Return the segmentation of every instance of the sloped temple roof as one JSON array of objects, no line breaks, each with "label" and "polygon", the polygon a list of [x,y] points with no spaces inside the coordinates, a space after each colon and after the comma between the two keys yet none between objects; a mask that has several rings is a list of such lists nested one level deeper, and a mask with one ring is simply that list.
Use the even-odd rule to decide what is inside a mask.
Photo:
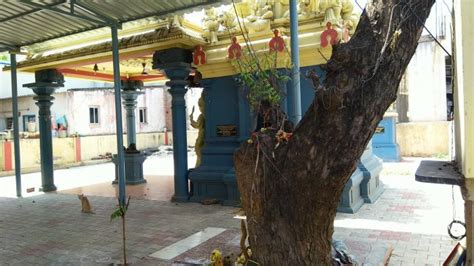
[{"label": "sloped temple roof", "polygon": [[18,50],[22,47],[74,34],[107,26],[116,25],[120,27],[122,23],[149,17],[158,17],[191,10],[197,8],[202,9],[209,5],[221,4],[227,1],[213,0],[175,0],[171,1],[127,0],[116,0],[112,1],[94,0],[8,0],[0,2],[0,51],[7,51]]}]

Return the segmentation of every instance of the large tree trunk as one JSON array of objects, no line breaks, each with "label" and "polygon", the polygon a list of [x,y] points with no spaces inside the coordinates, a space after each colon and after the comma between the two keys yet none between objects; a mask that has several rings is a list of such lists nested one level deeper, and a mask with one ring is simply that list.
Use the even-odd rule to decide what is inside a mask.
[{"label": "large tree trunk", "polygon": [[287,144],[280,145],[275,150],[275,139],[271,133],[260,133],[256,142],[243,144],[235,154],[234,159],[238,184],[247,218],[250,244],[254,259],[264,265],[330,265],[331,241],[336,210],[345,184],[355,169],[356,165],[385,111],[396,98],[399,82],[417,46],[424,23],[435,0],[372,0],[363,13],[355,33],[349,42],[333,47],[333,53],[326,66],[326,78],[316,92],[315,99],[294,132],[293,136]]}]

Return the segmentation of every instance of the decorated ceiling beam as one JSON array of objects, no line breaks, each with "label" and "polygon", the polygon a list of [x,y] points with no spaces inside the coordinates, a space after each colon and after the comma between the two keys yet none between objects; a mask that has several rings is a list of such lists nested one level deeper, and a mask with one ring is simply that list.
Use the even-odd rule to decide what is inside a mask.
[{"label": "decorated ceiling beam", "polygon": [[[233,75],[237,72],[231,61],[246,55],[249,49],[260,55],[273,50],[278,52],[278,66],[283,67],[287,66],[290,59],[289,42],[289,18],[288,5],[281,1],[276,1],[272,4],[264,0],[246,0],[242,2],[219,10],[212,8],[203,11],[204,16],[202,25],[197,25],[185,20],[181,17],[175,16],[161,22],[155,22],[155,31],[143,33],[121,38],[119,44],[122,76],[127,76],[145,80],[157,78],[160,73],[148,73],[156,76],[140,75],[142,68],[123,65],[125,61],[149,57],[156,51],[177,47],[194,51],[194,65],[202,74],[203,78]],[[354,12],[353,0],[300,0],[298,6],[299,28],[299,49],[302,67],[311,65],[324,64],[331,53],[331,45],[340,41],[347,41],[357,25],[359,15]],[[97,77],[92,69],[94,65],[107,66],[111,60],[111,42],[105,42],[49,55],[36,54],[17,65],[20,71],[35,71],[39,69],[52,68],[68,69],[72,72],[85,71],[84,77]],[[111,73],[111,69],[104,69],[103,74]],[[108,75],[102,77],[108,80]]]}]

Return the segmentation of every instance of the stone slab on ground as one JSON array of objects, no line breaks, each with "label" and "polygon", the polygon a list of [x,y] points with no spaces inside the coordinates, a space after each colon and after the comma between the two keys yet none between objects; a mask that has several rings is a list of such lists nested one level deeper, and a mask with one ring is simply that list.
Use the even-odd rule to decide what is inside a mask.
[{"label": "stone slab on ground", "polygon": [[[233,261],[240,252],[240,230],[236,229],[228,229],[214,237],[186,251],[179,255],[168,260],[162,260],[149,257],[144,258],[140,261],[145,264],[155,262],[164,265],[175,265],[198,264],[209,263],[209,258],[211,253],[214,249],[218,249],[222,252],[223,256],[230,256]],[[386,265],[393,249],[391,245],[380,242],[371,242],[352,240],[346,240],[345,243],[351,255],[355,256],[358,265],[375,266],[382,265]]]}]

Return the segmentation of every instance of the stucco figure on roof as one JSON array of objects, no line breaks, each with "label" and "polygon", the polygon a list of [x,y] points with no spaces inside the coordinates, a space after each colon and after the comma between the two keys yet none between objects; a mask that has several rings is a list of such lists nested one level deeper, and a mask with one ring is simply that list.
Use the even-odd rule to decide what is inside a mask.
[{"label": "stucco figure on roof", "polygon": [[226,31],[231,34],[236,32],[239,31],[240,25],[239,27],[239,22],[235,14],[235,11],[231,9],[227,10],[224,10],[219,16],[219,22],[224,29],[224,31]]},{"label": "stucco figure on roof", "polygon": [[215,9],[214,8],[204,9],[204,19],[203,17],[204,30],[203,34],[204,38],[211,42],[212,43],[214,43],[218,41],[217,34],[218,29],[219,31],[220,22],[219,24],[218,16]]},{"label": "stucco figure on roof", "polygon": [[274,17],[272,1],[270,0],[256,0],[249,4],[251,6],[250,10],[251,10],[250,14],[244,18],[244,24],[248,31],[253,32],[259,32],[270,29],[270,24]]}]

